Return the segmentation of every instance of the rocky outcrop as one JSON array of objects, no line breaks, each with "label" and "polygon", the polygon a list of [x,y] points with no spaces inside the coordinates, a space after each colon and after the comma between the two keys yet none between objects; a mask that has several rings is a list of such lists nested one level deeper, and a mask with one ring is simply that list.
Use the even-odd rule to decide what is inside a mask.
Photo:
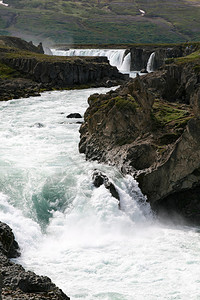
[{"label": "rocky outcrop", "polygon": [[27,98],[31,96],[39,96],[42,88],[42,85],[31,80],[30,80],[23,78],[14,78],[12,79],[0,79],[0,100],[18,99],[23,97]]},{"label": "rocky outcrop", "polygon": [[78,113],[70,113],[70,114],[65,117],[67,118],[82,118],[82,116]]},{"label": "rocky outcrop", "polygon": [[10,258],[16,257],[20,255],[18,243],[16,242],[12,231],[9,226],[4,223],[0,222],[0,300],[1,298],[1,291],[2,293],[3,299],[9,300],[12,299],[20,300],[18,299],[34,299],[43,300],[47,299],[64,300],[69,300],[70,298],[65,295],[59,288],[55,286],[49,278],[45,276],[39,276],[34,273],[29,271],[25,271],[23,267],[10,261]]},{"label": "rocky outcrop", "polygon": [[9,226],[4,223],[0,222],[0,251],[9,258],[12,258],[17,257],[20,255],[19,252],[19,246],[17,242],[16,242],[12,231]]},{"label": "rocky outcrop", "polygon": [[200,187],[200,118],[192,118],[188,123],[183,133],[173,146],[170,153],[163,164],[157,165],[155,170],[148,170],[137,177],[140,184],[140,188],[145,192],[152,206],[155,210],[162,211],[165,207],[169,211],[173,211],[180,213],[188,219],[199,224],[200,224],[200,195],[199,193]]},{"label": "rocky outcrop", "polygon": [[[178,60],[157,72],[138,77],[117,90],[104,95],[93,94],[88,100],[89,106],[84,117],[85,121],[80,129],[81,137],[79,147],[80,152],[86,154],[86,158],[115,165],[124,173],[130,173],[138,180],[141,190],[145,194],[153,209],[160,213],[164,211],[172,215],[171,211],[180,214],[190,221],[200,224],[200,216],[199,212],[200,202],[199,194],[200,186],[200,141],[199,137],[200,129],[199,99],[200,87],[200,72],[198,54],[196,60]],[[186,194],[188,199],[183,199]]]},{"label": "rocky outcrop", "polygon": [[106,189],[108,189],[113,197],[116,198],[119,202],[119,209],[120,207],[120,199],[119,194],[115,186],[109,179],[106,175],[101,172],[97,170],[94,170],[92,177],[94,186],[98,188],[99,187],[102,185],[104,185]]}]

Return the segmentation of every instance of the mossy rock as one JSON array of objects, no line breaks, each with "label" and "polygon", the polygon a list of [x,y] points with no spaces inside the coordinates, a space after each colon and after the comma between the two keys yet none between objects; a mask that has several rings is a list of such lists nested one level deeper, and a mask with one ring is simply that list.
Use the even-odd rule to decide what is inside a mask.
[{"label": "mossy rock", "polygon": [[7,65],[0,62],[0,78],[3,79],[8,79],[15,78],[21,75],[20,74],[19,72],[18,72],[14,69],[8,66]]}]

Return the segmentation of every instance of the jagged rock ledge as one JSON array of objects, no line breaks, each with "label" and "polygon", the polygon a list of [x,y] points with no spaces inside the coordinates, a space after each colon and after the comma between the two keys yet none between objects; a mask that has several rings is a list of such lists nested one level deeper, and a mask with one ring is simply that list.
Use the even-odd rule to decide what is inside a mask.
[{"label": "jagged rock ledge", "polygon": [[48,299],[61,300],[69,300],[70,298],[63,293],[62,290],[55,286],[49,278],[45,276],[39,276],[34,273],[29,271],[25,271],[21,265],[13,263],[9,258],[15,258],[20,255],[20,251],[19,246],[15,239],[12,231],[10,227],[4,223],[0,222],[0,300],[2,295],[5,300],[15,299],[18,300],[27,299],[44,300]]},{"label": "jagged rock ledge", "polygon": [[85,121],[80,129],[81,137],[79,147],[80,152],[86,154],[86,158],[115,165],[124,173],[130,173],[138,180],[140,188],[146,196],[152,207],[157,213],[171,216],[175,213],[179,214],[190,222],[200,224],[200,106],[200,52],[199,51],[183,58],[171,60],[171,64],[156,72],[138,77],[115,91],[102,95],[95,94],[89,97],[88,101],[89,105],[84,117]]}]

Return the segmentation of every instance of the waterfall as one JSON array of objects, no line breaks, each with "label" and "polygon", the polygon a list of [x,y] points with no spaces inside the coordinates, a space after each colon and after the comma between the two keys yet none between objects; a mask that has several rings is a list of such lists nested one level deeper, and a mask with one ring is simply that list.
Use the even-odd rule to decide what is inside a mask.
[{"label": "waterfall", "polygon": [[131,58],[131,53],[128,53],[124,58],[121,66],[119,70],[122,72],[130,72]]},{"label": "waterfall", "polygon": [[147,63],[147,67],[146,68],[148,72],[153,72],[153,68],[155,55],[155,52],[151,53],[151,54]]},{"label": "waterfall", "polygon": [[66,51],[64,50],[51,49],[53,55],[62,56],[106,56],[112,66],[117,66],[118,70],[124,73],[129,73],[130,71],[131,55],[129,52],[126,56],[125,53],[126,49],[70,49]]}]

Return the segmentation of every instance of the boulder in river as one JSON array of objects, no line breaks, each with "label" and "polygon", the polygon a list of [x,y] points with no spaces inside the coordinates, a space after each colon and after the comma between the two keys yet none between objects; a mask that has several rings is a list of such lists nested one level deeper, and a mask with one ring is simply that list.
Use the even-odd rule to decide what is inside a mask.
[{"label": "boulder in river", "polygon": [[68,116],[67,114],[67,118],[82,118],[81,114],[79,113],[70,113]]},{"label": "boulder in river", "polygon": [[101,172],[97,170],[94,170],[92,177],[94,186],[97,187],[101,187],[99,186],[104,185],[106,189],[108,189],[113,197],[117,199],[119,202],[119,208],[120,206],[120,199],[119,194],[115,186],[109,179],[106,175]]}]

